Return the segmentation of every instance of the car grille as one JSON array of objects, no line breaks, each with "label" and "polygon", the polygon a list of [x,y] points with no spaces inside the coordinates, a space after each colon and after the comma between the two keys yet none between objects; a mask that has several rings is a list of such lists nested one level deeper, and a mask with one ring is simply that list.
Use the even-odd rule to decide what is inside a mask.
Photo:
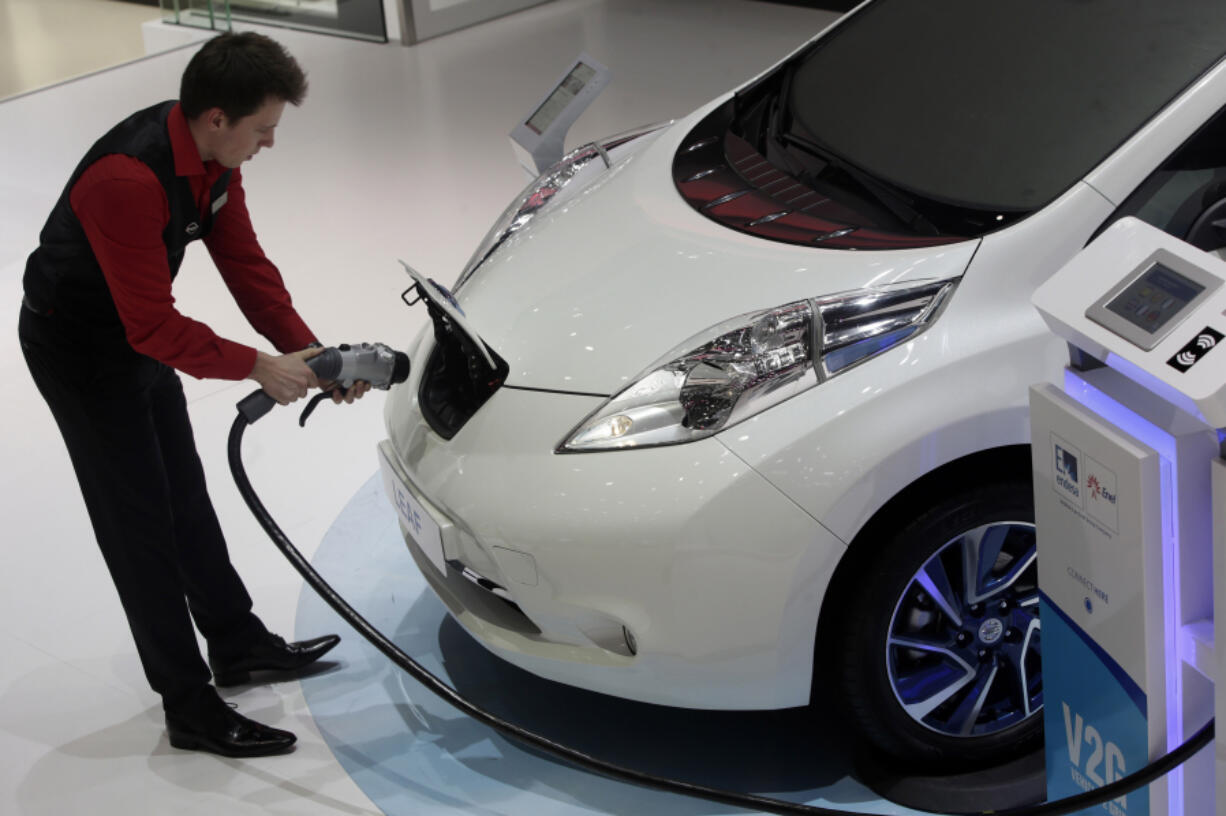
[{"label": "car grille", "polygon": [[452,614],[459,617],[467,613],[491,625],[531,637],[540,635],[541,631],[508,596],[505,589],[456,560],[448,561],[445,570],[440,571],[410,536],[404,536],[407,548],[426,581]]},{"label": "car grille", "polygon": [[462,577],[486,591],[491,593],[519,611],[519,608],[508,591],[500,585],[478,573],[469,567],[458,562],[454,562],[454,566],[460,567]]}]

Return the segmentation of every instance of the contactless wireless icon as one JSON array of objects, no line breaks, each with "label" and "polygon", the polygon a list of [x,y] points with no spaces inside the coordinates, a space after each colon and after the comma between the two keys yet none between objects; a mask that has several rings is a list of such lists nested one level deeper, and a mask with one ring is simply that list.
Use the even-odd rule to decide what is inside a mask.
[{"label": "contactless wireless icon", "polygon": [[1190,341],[1175,355],[1167,361],[1169,365],[1182,373],[1186,372],[1223,339],[1224,335],[1209,327],[1205,327],[1194,339]]}]

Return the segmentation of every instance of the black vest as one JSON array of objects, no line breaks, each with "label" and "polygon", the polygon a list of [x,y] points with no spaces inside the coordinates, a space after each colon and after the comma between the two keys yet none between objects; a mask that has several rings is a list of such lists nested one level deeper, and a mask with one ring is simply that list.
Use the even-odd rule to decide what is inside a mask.
[{"label": "black vest", "polygon": [[88,335],[94,342],[126,341],[123,328],[107,284],[82,227],[69,202],[70,191],[88,167],[107,154],[122,154],[138,159],[152,170],[166,192],[170,218],[162,235],[172,280],[177,275],[188,242],[205,237],[211,229],[213,212],[227,187],[232,171],[226,170],[210,190],[210,206],[203,215],[199,212],[187,177],[176,177],[167,119],[176,102],[171,100],[137,112],[114,127],[93,145],[74,171],[40,234],[40,246],[28,257],[23,282],[27,302],[36,310],[61,315],[63,324]]}]

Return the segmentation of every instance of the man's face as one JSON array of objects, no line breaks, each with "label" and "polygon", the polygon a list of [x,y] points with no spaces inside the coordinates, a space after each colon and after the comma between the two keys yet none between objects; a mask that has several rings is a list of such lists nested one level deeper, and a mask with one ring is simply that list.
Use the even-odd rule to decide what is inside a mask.
[{"label": "man's face", "polygon": [[226,168],[238,168],[242,162],[250,159],[262,148],[271,148],[274,144],[274,133],[286,104],[284,100],[269,99],[253,113],[240,119],[232,120],[221,113],[213,133],[212,158]]}]

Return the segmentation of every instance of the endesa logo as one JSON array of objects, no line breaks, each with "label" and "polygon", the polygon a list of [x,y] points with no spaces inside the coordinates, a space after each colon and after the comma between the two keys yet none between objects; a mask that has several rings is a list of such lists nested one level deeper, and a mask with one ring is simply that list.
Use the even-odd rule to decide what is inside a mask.
[{"label": "endesa logo", "polygon": [[1081,496],[1081,491],[1079,475],[1079,453],[1061,440],[1053,439],[1053,443],[1055,467],[1054,469],[1056,486],[1070,496],[1080,500]]}]

